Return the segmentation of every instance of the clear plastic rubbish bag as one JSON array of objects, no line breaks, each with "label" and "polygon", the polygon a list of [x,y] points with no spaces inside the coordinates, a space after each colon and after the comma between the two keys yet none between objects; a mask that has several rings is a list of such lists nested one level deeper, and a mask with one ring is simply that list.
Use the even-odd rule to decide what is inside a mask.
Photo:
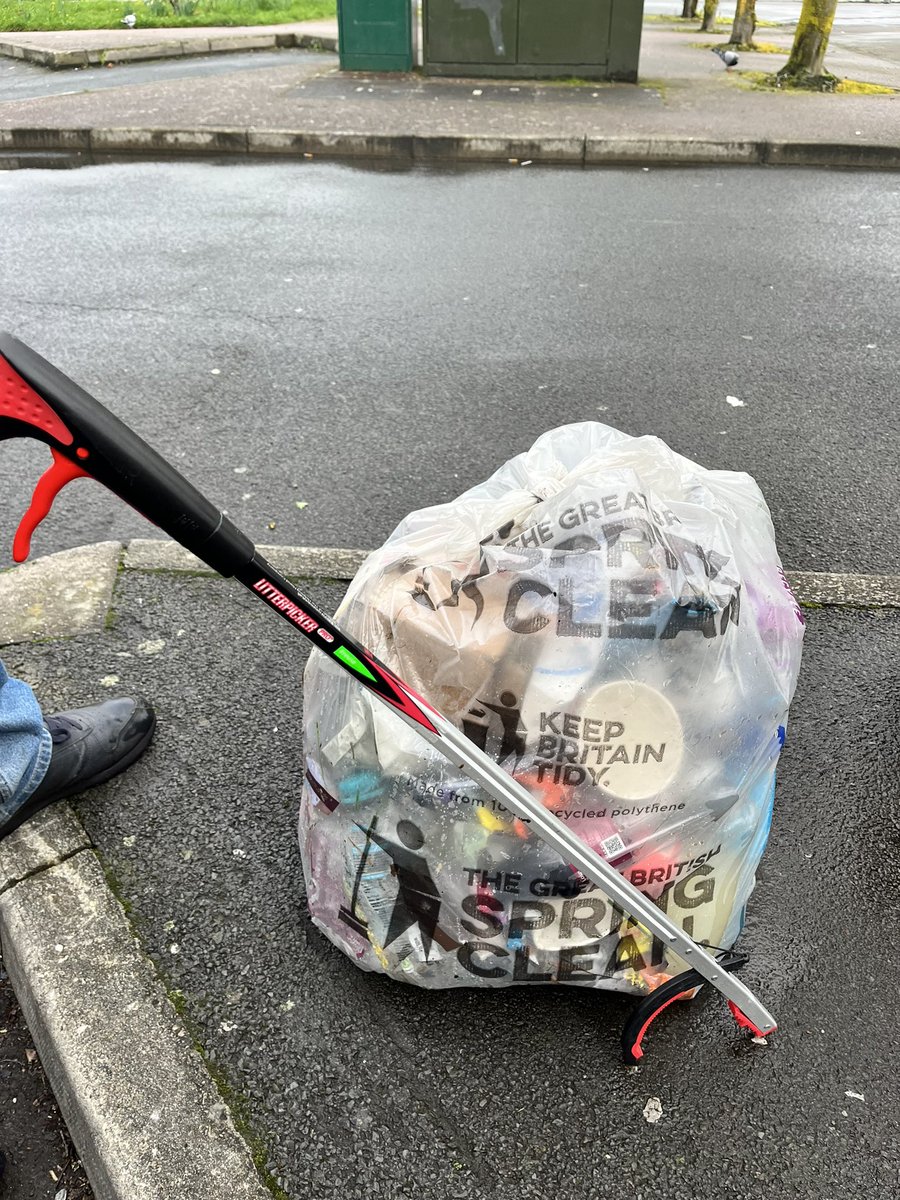
[{"label": "clear plastic rubbish bag", "polygon": [[[361,567],[337,613],[338,622],[441,711],[692,936],[715,947],[730,948],[738,936],[770,827],[777,764],[800,663],[803,619],[780,567],[769,510],[753,478],[743,473],[706,470],[651,437],[634,438],[595,422],[557,428],[453,502],[412,513]],[[431,988],[558,982],[640,993],[684,969],[584,877],[329,660],[313,653],[305,672],[305,780],[298,831],[313,922],[360,966]]]}]

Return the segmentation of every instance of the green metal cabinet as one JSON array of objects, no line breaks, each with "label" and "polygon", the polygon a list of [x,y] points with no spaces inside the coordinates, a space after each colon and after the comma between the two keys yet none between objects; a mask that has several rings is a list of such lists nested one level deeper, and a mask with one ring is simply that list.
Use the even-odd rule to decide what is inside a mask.
[{"label": "green metal cabinet", "polygon": [[347,70],[380,71],[411,71],[413,64],[411,8],[411,0],[338,0],[339,51],[341,68]]},{"label": "green metal cabinet", "polygon": [[423,0],[424,51],[423,68],[426,74],[532,78],[571,77],[636,81],[644,0]]}]

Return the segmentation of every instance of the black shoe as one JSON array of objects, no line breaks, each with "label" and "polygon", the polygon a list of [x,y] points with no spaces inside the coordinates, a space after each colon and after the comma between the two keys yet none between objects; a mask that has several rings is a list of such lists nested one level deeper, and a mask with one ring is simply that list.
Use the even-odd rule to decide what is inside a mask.
[{"label": "black shoe", "polygon": [[75,795],[107,781],[130,766],[146,749],[152,737],[156,721],[152,708],[142,700],[122,698],[108,701],[103,704],[48,716],[45,723],[52,736],[53,748],[47,772],[36,790],[0,827],[0,840],[49,804]]}]

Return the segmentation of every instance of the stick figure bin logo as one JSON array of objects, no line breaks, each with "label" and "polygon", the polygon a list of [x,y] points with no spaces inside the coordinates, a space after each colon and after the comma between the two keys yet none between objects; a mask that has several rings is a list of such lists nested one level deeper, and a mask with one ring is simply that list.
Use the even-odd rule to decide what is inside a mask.
[{"label": "stick figure bin logo", "polygon": [[427,858],[417,852],[423,847],[425,839],[421,829],[408,819],[399,820],[396,827],[397,841],[377,831],[377,817],[374,817],[367,829],[357,826],[367,837],[357,870],[350,909],[341,907],[340,919],[365,936],[369,936],[368,923],[358,915],[357,906],[360,887],[365,875],[372,844],[380,848],[392,862],[391,872],[397,881],[398,889],[383,946],[388,946],[413,926],[418,928],[427,962],[433,940],[446,950],[454,950],[459,944],[438,926],[442,898],[431,874]]},{"label": "stick figure bin logo", "polygon": [[[499,703],[493,703],[478,698],[462,719],[463,732],[479,749],[490,752],[501,763],[512,754],[518,761],[526,752],[526,732],[522,724],[521,713],[516,696],[511,691],[503,691],[499,697]],[[499,744],[494,745],[499,733]]]}]

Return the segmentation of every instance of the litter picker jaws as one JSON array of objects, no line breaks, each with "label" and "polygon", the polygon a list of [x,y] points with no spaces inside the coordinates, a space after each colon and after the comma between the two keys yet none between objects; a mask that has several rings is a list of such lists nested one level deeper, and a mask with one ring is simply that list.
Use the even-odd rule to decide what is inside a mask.
[{"label": "litter picker jaws", "polygon": [[726,998],[739,1024],[760,1036],[774,1031],[777,1023],[756,997],[732,972],[747,960],[731,953],[714,954],[693,940],[654,903],[578,837],[534,796],[358,642],[346,635],[261,556],[247,537],[217,508],[123,422],[34,351],[9,334],[0,334],[0,440],[27,436],[47,443],[54,462],[40,480],[13,542],[16,562],[27,559],[32,535],[64,484],[82,476],[97,480],[224,577],[237,579],[386,705],[493,798],[530,823],[530,829],[607,896],[614,905],[678,956],[688,969],[639,1001],[622,1037],[625,1062],[634,1063],[642,1056],[641,1040],[652,1019],[676,998],[708,982]]}]

